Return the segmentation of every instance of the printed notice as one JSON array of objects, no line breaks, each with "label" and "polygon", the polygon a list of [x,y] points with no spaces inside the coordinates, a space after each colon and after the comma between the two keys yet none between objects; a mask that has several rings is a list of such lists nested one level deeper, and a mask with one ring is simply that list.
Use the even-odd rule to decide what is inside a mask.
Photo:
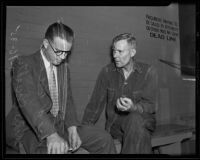
[{"label": "printed notice", "polygon": [[10,63],[9,70],[12,66],[12,63],[14,59],[18,57],[18,52],[17,54],[18,50],[16,46],[18,41],[18,31],[21,26],[22,25],[18,25],[15,30],[16,31],[14,31],[10,33],[11,47],[8,53],[9,53],[9,57],[8,60]]},{"label": "printed notice", "polygon": [[167,20],[167,19],[154,16],[152,16],[148,14],[146,14],[146,29],[148,32],[150,37],[152,38],[164,40],[175,42],[176,41],[178,36],[179,36],[179,32],[178,23],[175,21]]}]

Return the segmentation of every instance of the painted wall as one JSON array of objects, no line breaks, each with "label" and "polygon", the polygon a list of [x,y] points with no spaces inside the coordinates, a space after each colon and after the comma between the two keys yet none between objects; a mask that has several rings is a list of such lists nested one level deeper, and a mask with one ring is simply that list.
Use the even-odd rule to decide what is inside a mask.
[{"label": "painted wall", "polygon": [[[144,62],[155,65],[159,74],[159,88],[158,113],[157,115],[158,123],[163,123],[171,121],[178,115],[195,112],[195,88],[194,83],[183,81],[179,70],[160,62],[159,59],[170,61],[176,63],[180,63],[180,49],[179,30],[178,7],[177,3],[164,7],[123,7],[93,6],[83,7],[73,6],[57,7],[53,6],[49,7],[39,7],[27,6],[7,7],[6,30],[6,115],[11,107],[10,84],[9,69],[13,58],[17,55],[27,55],[35,52],[40,47],[44,33],[48,25],[56,21],[60,20],[70,26],[75,32],[75,42],[72,55],[69,62],[71,70],[72,89],[77,110],[78,118],[82,118],[83,112],[90,97],[98,74],[101,68],[110,62],[110,45],[113,37],[121,33],[129,32],[134,33],[137,40],[137,53],[136,58]],[[103,115],[98,123],[101,127],[103,124]]]}]

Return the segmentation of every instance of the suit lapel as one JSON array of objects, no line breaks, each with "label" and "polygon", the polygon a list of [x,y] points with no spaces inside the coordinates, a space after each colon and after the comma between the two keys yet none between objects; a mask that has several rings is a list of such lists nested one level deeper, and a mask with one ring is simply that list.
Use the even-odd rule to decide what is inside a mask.
[{"label": "suit lapel", "polygon": [[49,96],[50,96],[50,93],[48,83],[47,75],[44,63],[40,52],[39,51],[37,58],[38,58],[39,66],[38,64],[39,67],[38,72],[39,70],[38,74],[39,72],[39,80],[44,89]]},{"label": "suit lapel", "polygon": [[[67,86],[68,82],[67,77],[68,76],[67,69],[67,63],[63,63],[57,67],[57,71],[58,89],[59,107],[60,113],[62,117],[63,120],[65,116],[65,112],[67,101]],[[39,80],[45,91],[50,98],[51,99],[48,83],[47,75],[44,63],[40,52],[39,52],[35,54],[35,56],[36,60],[35,60],[37,71],[39,76]]]}]

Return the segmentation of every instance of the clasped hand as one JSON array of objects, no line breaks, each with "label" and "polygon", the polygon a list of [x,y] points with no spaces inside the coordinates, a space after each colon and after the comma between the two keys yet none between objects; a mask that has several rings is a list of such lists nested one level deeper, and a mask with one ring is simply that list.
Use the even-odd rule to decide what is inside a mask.
[{"label": "clasped hand", "polygon": [[56,133],[54,133],[51,135],[47,137],[47,146],[48,154],[66,154],[70,151],[73,152],[78,149],[81,145],[82,143],[78,134],[77,130],[75,126],[72,126],[68,128],[69,142],[69,146],[67,141],[66,141]]},{"label": "clasped hand", "polygon": [[56,133],[53,133],[53,134],[47,137],[47,148],[48,154],[64,154],[68,152],[68,143]]},{"label": "clasped hand", "polygon": [[116,105],[118,110],[121,111],[130,111],[132,108],[132,110],[136,110],[137,109],[135,105],[133,103],[131,99],[126,97],[121,97],[117,99]]},{"label": "clasped hand", "polygon": [[81,146],[82,142],[78,134],[76,126],[72,126],[68,128],[69,138],[69,146],[70,144],[69,150],[73,152],[79,148]]}]

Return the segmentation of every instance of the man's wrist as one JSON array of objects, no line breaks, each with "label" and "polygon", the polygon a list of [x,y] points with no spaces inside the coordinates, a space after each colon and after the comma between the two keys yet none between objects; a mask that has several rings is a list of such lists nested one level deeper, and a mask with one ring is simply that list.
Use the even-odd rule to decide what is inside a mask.
[{"label": "man's wrist", "polygon": [[136,111],[137,109],[137,108],[136,104],[132,103],[132,105],[130,111]]},{"label": "man's wrist", "polygon": [[145,112],[144,111],[142,106],[141,105],[137,105],[137,110],[141,113]]},{"label": "man's wrist", "polygon": [[47,139],[54,138],[52,137],[57,137],[58,136],[57,132],[52,133],[51,135],[47,136]]},{"label": "man's wrist", "polygon": [[133,104],[132,109],[132,111],[138,111],[139,113],[143,113],[144,112],[143,107],[139,104]]},{"label": "man's wrist", "polygon": [[70,126],[69,128],[68,126],[68,131],[75,130],[77,130],[77,126]]}]

